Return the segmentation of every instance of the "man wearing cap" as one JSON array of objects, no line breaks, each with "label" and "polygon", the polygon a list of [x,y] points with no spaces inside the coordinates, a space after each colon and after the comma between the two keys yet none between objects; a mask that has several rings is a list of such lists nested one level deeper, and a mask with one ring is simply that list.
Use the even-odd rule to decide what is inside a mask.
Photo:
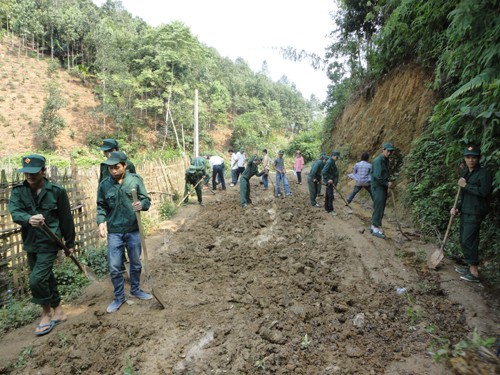
[{"label": "man wearing cap", "polygon": [[[99,150],[103,151],[105,157],[107,158],[109,157],[109,153],[115,151],[119,151],[119,147],[118,142],[114,139],[109,138],[103,140],[101,146]],[[100,174],[98,182],[99,183],[105,178],[109,176],[108,167],[105,163],[101,163],[100,168]],[[127,170],[132,173],[137,173],[134,165],[129,159],[127,162]]]},{"label": "man wearing cap", "polygon": [[274,161],[273,166],[276,172],[276,189],[277,197],[281,197],[281,179],[283,183],[286,196],[291,196],[292,194],[289,187],[288,181],[286,176],[286,172],[283,155],[284,155],[284,151],[279,149],[278,153],[278,157]]},{"label": "man wearing cap", "polygon": [[64,240],[65,244],[72,254],[75,244],[75,228],[68,197],[64,188],[51,182],[45,178],[45,159],[42,155],[32,154],[22,158],[22,168],[18,171],[24,173],[25,181],[20,185],[15,186],[12,190],[8,206],[14,222],[21,225],[21,233],[24,249],[27,253],[27,260],[31,272],[29,278],[29,287],[32,293],[32,302],[41,305],[42,309],[41,319],[35,330],[35,335],[39,336],[49,333],[55,325],[64,322],[67,318],[60,304],[61,300],[53,270],[53,265],[57,258],[59,247],[54,241],[42,228],[44,224],[55,234]]},{"label": "man wearing cap", "polygon": [[185,176],[185,192],[184,194],[185,198],[183,202],[187,204],[189,200],[189,193],[191,186],[194,186],[196,192],[199,205],[203,206],[202,191],[202,187],[201,182],[205,179],[207,175],[206,168],[206,159],[200,156],[191,160],[190,166],[186,169]]},{"label": "man wearing cap", "polygon": [[321,206],[317,202],[316,198],[317,198],[320,186],[321,186],[321,174],[324,164],[326,161],[326,156],[323,154],[321,154],[319,159],[314,161],[311,166],[308,177],[308,186],[310,201],[312,207],[318,208]]},{"label": "man wearing cap", "polygon": [[487,214],[489,209],[489,201],[492,191],[492,176],[489,171],[480,165],[481,152],[479,147],[474,146],[470,146],[464,149],[464,159],[466,167],[458,181],[461,190],[457,207],[450,210],[451,215],[456,215],[460,214],[460,242],[464,257],[467,267],[455,267],[455,270],[462,275],[460,279],[471,282],[479,282],[479,276],[478,272],[479,258],[480,225]]},{"label": "man wearing cap", "polygon": [[338,170],[336,166],[336,161],[340,156],[340,152],[336,151],[333,151],[330,158],[329,157],[322,169],[321,174],[323,182],[326,186],[325,198],[325,202],[324,206],[326,212],[334,216],[338,215],[337,214],[333,207],[334,193],[334,185],[336,186],[338,184],[339,174]]},{"label": "man wearing cap", "polygon": [[255,175],[259,177],[263,175],[264,171],[258,173],[258,164],[260,164],[261,159],[257,156],[252,156],[247,164],[247,166],[241,176],[240,181],[240,204],[242,208],[245,208],[247,205],[252,203],[250,196],[250,186],[249,181],[251,177]]},{"label": "man wearing cap", "polygon": [[269,176],[270,166],[271,162],[268,153],[267,149],[263,149],[262,152],[263,152],[262,165],[263,170],[262,181],[264,190],[268,190]]},{"label": "man wearing cap", "polygon": [[371,182],[371,187],[373,203],[371,233],[375,236],[381,238],[385,238],[385,235],[381,228],[382,220],[384,214],[388,189],[392,188],[392,182],[389,181],[390,174],[389,169],[389,159],[395,149],[393,143],[384,143],[382,154],[375,158],[372,163]]},{"label": "man wearing cap", "polygon": [[[100,237],[107,238],[108,248],[107,258],[109,265],[111,279],[114,289],[114,299],[107,309],[108,314],[117,311],[126,300],[124,286],[124,280],[121,268],[124,248],[126,248],[130,264],[130,294],[138,299],[145,300],[152,299],[152,295],[140,290],[140,279],[142,267],[140,257],[142,249],[138,223],[135,211],[147,211],[150,206],[150,201],[142,179],[139,175],[127,171],[127,157],[123,152],[115,151],[110,153],[104,164],[108,166],[109,176],[99,184],[97,196],[97,221]],[[137,191],[138,201],[133,203],[132,192],[133,188]]]}]

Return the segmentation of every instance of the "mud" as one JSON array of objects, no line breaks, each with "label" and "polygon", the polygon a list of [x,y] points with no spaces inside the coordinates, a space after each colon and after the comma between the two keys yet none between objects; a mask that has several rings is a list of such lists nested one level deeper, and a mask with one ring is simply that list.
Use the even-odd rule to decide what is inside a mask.
[{"label": "mud", "polygon": [[[293,195],[284,199],[275,199],[271,190],[264,191],[255,177],[251,182],[253,204],[243,210],[239,206],[239,192],[237,187],[212,194],[205,189],[205,208],[192,202],[148,239],[149,265],[152,271],[156,290],[160,291],[168,306],[162,310],[157,302],[132,300],[115,313],[107,314],[105,310],[112,297],[111,282],[106,280],[90,285],[80,299],[65,307],[70,318],[45,337],[35,338],[33,324],[8,333],[1,338],[0,364],[14,363],[23,347],[32,347],[32,355],[14,374],[121,374],[133,368],[140,374],[450,374],[455,371],[447,360],[436,362],[431,355],[440,348],[449,347],[468,337],[476,326],[485,337],[498,334],[500,325],[495,311],[497,300],[484,298],[485,287],[459,282],[448,259],[438,271],[427,271],[424,258],[435,249],[403,222],[403,229],[412,240],[408,241],[397,230],[395,218],[389,206],[384,221],[387,240],[375,238],[369,232],[370,205],[363,192],[359,194],[349,213],[337,199],[334,203],[339,216],[334,217],[319,209],[309,207],[306,185],[291,184]],[[475,361],[492,374],[499,370],[498,364],[488,363],[473,353],[465,359],[473,370]],[[406,288],[406,292],[398,294],[396,288]]]}]

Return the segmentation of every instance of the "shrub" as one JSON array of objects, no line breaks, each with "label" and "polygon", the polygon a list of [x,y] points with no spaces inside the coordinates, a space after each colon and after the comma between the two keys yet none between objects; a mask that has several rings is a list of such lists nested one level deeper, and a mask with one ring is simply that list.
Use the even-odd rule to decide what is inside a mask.
[{"label": "shrub", "polygon": [[58,289],[62,299],[66,302],[76,298],[81,294],[82,288],[86,286],[89,282],[85,275],[82,274],[73,262],[69,259],[63,259],[65,260],[57,264],[54,268],[54,274],[58,284]]},{"label": "shrub", "polygon": [[176,207],[174,203],[168,200],[164,202],[163,203],[160,208],[160,215],[162,219],[169,219],[176,214]]}]

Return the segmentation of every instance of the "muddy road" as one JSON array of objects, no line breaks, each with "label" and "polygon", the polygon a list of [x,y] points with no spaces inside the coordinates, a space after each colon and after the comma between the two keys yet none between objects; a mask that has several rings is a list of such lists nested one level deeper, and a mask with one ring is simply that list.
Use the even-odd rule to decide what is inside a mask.
[{"label": "muddy road", "polygon": [[[225,192],[204,190],[205,208],[192,201],[148,239],[149,262],[156,288],[169,306],[163,311],[156,302],[132,300],[114,314],[104,312],[112,299],[112,286],[107,279],[89,286],[78,300],[67,306],[68,321],[58,326],[48,335],[36,338],[33,333],[35,323],[1,336],[1,365],[16,361],[23,348],[32,347],[32,353],[13,374],[122,374],[133,369],[139,374],[437,374],[467,373],[472,360],[476,374],[499,372],[497,365],[484,362],[474,356],[454,369],[446,359],[437,363],[429,352],[451,347],[470,335],[475,326],[484,337],[500,333],[498,300],[490,297],[483,286],[460,282],[450,260],[445,260],[439,271],[427,271],[425,257],[435,249],[435,245],[427,244],[403,223],[403,229],[413,240],[408,240],[397,232],[394,213],[389,204],[383,224],[388,238],[384,240],[372,236],[369,231],[370,205],[363,192],[352,205],[353,213],[348,213],[338,198],[333,202],[339,216],[334,217],[308,205],[307,185],[296,185],[290,176],[292,196],[285,199],[274,198],[272,190],[264,191],[255,176],[251,181],[253,204],[243,210],[239,206],[239,187],[230,188]],[[406,288],[406,292],[398,293],[396,288]],[[345,187],[344,197],[351,187]]]}]

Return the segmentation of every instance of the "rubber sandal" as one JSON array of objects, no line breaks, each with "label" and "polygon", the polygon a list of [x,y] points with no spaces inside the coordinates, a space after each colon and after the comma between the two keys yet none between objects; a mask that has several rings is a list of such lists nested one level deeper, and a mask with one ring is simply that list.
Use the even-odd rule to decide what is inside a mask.
[{"label": "rubber sandal", "polygon": [[47,329],[42,331],[36,332],[38,331],[35,331],[35,335],[38,336],[42,336],[51,332],[54,327],[55,326],[54,321],[50,321],[50,323],[39,325],[36,326],[37,329],[41,329],[47,327],[49,328]]}]

